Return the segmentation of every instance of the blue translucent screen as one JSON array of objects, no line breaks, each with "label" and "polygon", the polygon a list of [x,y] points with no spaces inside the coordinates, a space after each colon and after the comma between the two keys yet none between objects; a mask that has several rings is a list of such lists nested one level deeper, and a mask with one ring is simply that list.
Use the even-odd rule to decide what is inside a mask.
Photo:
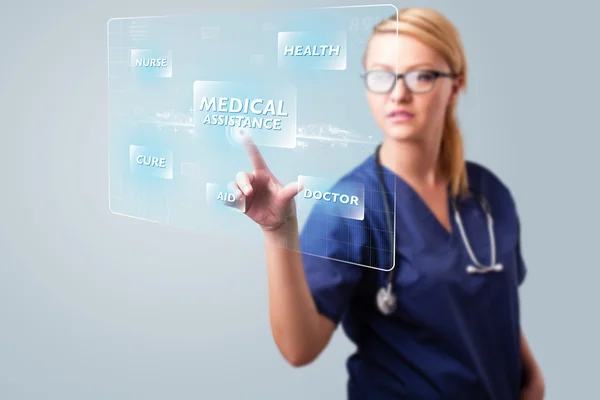
[{"label": "blue translucent screen", "polygon": [[[345,174],[354,168],[373,152],[383,138],[367,106],[363,79],[362,56],[375,24],[397,12],[392,5],[322,8],[296,11],[216,13],[197,15],[111,19],[108,24],[109,89],[110,209],[116,214],[214,234],[226,238],[233,235],[262,242],[260,228],[243,214],[244,204],[230,199],[228,183],[234,180],[237,172],[253,170],[239,138],[242,129],[252,137],[272,171],[283,184],[300,180],[307,190],[298,194],[296,202],[300,230],[317,203],[324,226],[336,220],[364,229],[364,207],[374,196],[381,196],[378,187],[365,187],[359,183],[346,183],[334,201],[323,195]],[[365,266],[386,270],[393,267],[393,259]],[[393,221],[395,194],[389,193]],[[387,249],[393,255],[392,239]]]}]

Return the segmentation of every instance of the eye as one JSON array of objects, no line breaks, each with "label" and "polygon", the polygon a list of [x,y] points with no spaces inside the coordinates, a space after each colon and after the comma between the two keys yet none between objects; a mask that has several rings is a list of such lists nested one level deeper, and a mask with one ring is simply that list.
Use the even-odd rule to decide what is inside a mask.
[{"label": "eye", "polygon": [[423,82],[430,82],[434,80],[435,78],[435,74],[432,73],[427,71],[418,71],[416,78],[418,81]]},{"label": "eye", "polygon": [[392,74],[388,71],[371,71],[369,75],[370,78],[374,80],[381,81],[381,80],[385,81],[390,79],[393,78],[393,74]]}]

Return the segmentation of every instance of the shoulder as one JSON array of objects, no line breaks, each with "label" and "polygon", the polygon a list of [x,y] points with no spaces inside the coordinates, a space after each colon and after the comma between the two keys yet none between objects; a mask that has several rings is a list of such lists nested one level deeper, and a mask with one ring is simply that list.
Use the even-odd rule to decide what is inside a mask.
[{"label": "shoulder", "polygon": [[487,195],[509,197],[512,199],[512,195],[510,190],[506,183],[495,173],[488,168],[479,163],[470,160],[466,162],[467,175],[469,187],[476,191]]},{"label": "shoulder", "polygon": [[370,186],[377,182],[377,178],[376,163],[373,155],[371,154],[363,159],[353,168],[345,174],[338,180],[337,184],[348,183],[354,182],[362,184],[366,186]]},{"label": "shoulder", "polygon": [[491,205],[493,209],[497,210],[510,211],[510,215],[516,213],[516,207],[513,195],[507,184],[495,173],[488,168],[479,163],[472,161],[467,161],[466,165],[469,189],[474,192],[483,195]]},{"label": "shoulder", "polygon": [[484,186],[495,186],[499,189],[508,190],[507,186],[503,182],[498,175],[493,172],[487,167],[475,161],[467,160],[466,165],[467,173],[470,185],[477,187]]}]

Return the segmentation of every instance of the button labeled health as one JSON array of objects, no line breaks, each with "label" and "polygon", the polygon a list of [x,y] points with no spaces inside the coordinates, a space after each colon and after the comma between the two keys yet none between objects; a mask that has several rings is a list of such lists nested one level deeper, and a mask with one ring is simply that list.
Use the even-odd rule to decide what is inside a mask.
[{"label": "button labeled health", "polygon": [[278,67],[283,68],[307,70],[345,70],[347,65],[347,37],[345,31],[298,31],[294,32],[278,32]]}]

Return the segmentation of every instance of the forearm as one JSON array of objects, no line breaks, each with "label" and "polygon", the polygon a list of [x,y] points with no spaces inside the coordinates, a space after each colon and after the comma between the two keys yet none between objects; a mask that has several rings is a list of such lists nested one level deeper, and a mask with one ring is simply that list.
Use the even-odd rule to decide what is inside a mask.
[{"label": "forearm", "polygon": [[283,227],[273,232],[265,231],[266,251],[268,270],[269,308],[272,332],[276,343],[282,354],[291,364],[299,366],[312,361],[320,352],[326,344],[333,328],[325,326],[328,322],[318,312],[307,282],[304,272],[301,254],[298,250],[299,238],[297,218],[293,218]]},{"label": "forearm", "polygon": [[536,386],[539,391],[544,392],[545,386],[541,369],[535,358],[522,330],[521,333],[521,357],[523,369],[524,387]]}]

